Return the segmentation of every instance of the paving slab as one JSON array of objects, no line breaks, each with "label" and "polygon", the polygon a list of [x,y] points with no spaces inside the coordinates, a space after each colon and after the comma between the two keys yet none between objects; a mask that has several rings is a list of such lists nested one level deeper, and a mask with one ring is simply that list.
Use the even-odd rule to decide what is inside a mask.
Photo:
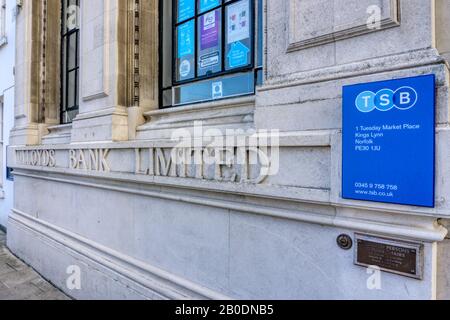
[{"label": "paving slab", "polygon": [[0,300],[70,300],[70,298],[64,294],[50,283],[44,279],[36,272],[19,259],[14,256],[6,247],[6,235],[0,230]]}]

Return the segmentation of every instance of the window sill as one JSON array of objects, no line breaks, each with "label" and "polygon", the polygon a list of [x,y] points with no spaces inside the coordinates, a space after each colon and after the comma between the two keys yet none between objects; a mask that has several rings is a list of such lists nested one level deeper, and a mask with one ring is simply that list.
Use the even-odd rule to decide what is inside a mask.
[{"label": "window sill", "polygon": [[43,137],[42,139],[42,143],[43,145],[64,144],[70,143],[71,137],[72,124],[66,124],[62,125],[57,125],[48,127],[49,134]]},{"label": "window sill", "polygon": [[56,125],[48,127],[49,132],[50,131],[58,130],[62,130],[71,129],[72,128],[72,124],[70,123],[68,124],[64,124]]},{"label": "window sill", "polygon": [[193,112],[210,109],[237,107],[244,105],[255,104],[256,98],[254,94],[250,96],[245,96],[236,98],[224,99],[219,100],[181,106],[177,107],[178,106],[168,108],[150,111],[145,113],[145,116],[150,118],[156,116],[180,113],[186,113]]},{"label": "window sill", "polygon": [[220,100],[204,103],[151,111],[144,113],[147,120],[145,124],[137,128],[137,135],[136,140],[170,139],[174,129],[192,129],[197,122],[200,122],[203,127],[213,128],[221,130],[232,129],[241,129],[246,130],[254,127],[254,114],[256,97],[252,95],[232,99]]}]

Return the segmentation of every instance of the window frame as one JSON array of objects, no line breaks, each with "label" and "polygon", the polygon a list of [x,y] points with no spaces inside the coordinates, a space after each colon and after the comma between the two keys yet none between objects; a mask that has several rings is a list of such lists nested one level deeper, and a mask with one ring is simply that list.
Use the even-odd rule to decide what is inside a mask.
[{"label": "window frame", "polygon": [[5,43],[6,43],[6,0],[0,0],[0,46]]},{"label": "window frame", "polygon": [[[80,74],[80,27],[79,25],[75,28],[68,30],[65,20],[67,17],[67,11],[69,0],[61,0],[61,24],[60,37],[61,41],[60,56],[60,79],[61,83],[60,94],[60,124],[71,124],[74,120],[65,121],[65,114],[75,111],[79,111],[79,96],[80,88],[79,84]],[[70,37],[75,33],[76,41],[76,46],[74,64],[74,68],[69,68],[69,57]],[[73,72],[75,73],[74,95],[74,106],[68,108],[69,104],[69,74]],[[80,0],[75,0],[76,6],[80,9]],[[79,12],[77,12],[77,19],[79,19]],[[77,21],[78,25],[79,21]]]},{"label": "window frame", "polygon": [[[226,7],[227,7],[243,0],[229,0],[231,1],[222,0],[220,5],[209,10],[199,13],[198,0],[195,0],[195,13],[193,17],[177,23],[178,17],[178,9],[177,5],[179,0],[172,0],[172,47],[172,87],[178,86],[189,83],[193,83],[209,79],[231,74],[249,71],[255,69],[255,43],[256,39],[255,35],[256,29],[256,9],[255,0],[249,0],[250,9],[252,22],[250,28],[251,53],[252,52],[250,64],[248,65],[230,70],[226,70],[226,49],[227,45],[225,40],[226,38]],[[221,66],[222,71],[214,73],[208,75],[198,76],[198,60],[199,56],[198,47],[199,42],[198,35],[198,22],[201,17],[206,14],[221,9],[221,48]],[[194,21],[195,31],[195,42],[194,46],[195,50],[195,75],[193,79],[177,81],[177,67],[176,69],[177,51],[177,27],[178,27],[190,21]]]},{"label": "window frame", "polygon": [[[262,17],[257,11],[263,10],[263,1],[257,0],[249,0],[249,8],[251,15],[250,33],[251,53],[250,62],[248,65],[226,70],[227,48],[226,38],[227,28],[227,7],[228,7],[243,0],[222,0],[220,5],[200,13],[198,0],[195,0],[195,14],[191,18],[178,21],[178,0],[170,0],[172,6],[171,11],[171,30],[166,31],[172,36],[171,45],[171,77],[169,86],[164,86],[164,75],[163,68],[168,59],[164,59],[164,37],[167,36],[164,32],[164,22],[160,20],[159,27],[160,34],[159,45],[159,93],[159,101],[160,109],[165,109],[210,102],[219,100],[230,99],[237,97],[247,96],[255,94],[256,87],[259,83],[258,79],[263,67],[263,62],[258,60],[260,54],[259,49],[263,50],[263,46],[260,46],[260,42],[263,42],[263,34],[259,35],[259,24],[263,25],[263,21],[259,21]],[[253,93],[240,94],[236,96],[225,96],[224,98],[174,104],[174,89],[178,88],[184,85],[199,83],[203,81],[216,79],[220,82],[220,78],[235,75],[253,72],[254,80],[254,86]],[[221,53],[221,67],[222,71],[198,76],[199,42],[199,19],[208,13],[213,12],[217,10],[221,10],[221,43],[220,47]],[[195,61],[195,78],[177,81],[178,64],[177,61],[177,44],[178,40],[176,28],[190,21],[194,21],[195,39],[194,47],[195,51],[194,57]],[[164,106],[164,94],[168,91],[172,91],[172,102],[170,106]],[[159,15],[160,19],[166,19],[169,17],[164,16],[164,0],[159,0]]]}]

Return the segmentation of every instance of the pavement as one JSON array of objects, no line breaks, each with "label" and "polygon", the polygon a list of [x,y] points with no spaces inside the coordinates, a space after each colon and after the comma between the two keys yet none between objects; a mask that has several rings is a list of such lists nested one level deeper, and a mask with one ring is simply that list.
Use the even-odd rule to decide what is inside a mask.
[{"label": "pavement", "polygon": [[69,300],[71,299],[44,279],[35,271],[13,255],[11,253],[6,246],[6,235],[0,230],[0,300]]}]

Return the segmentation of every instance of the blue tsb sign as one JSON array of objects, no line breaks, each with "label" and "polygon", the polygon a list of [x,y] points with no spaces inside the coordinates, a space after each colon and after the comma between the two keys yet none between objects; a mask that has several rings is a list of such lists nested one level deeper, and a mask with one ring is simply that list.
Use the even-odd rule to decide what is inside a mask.
[{"label": "blue tsb sign", "polygon": [[403,79],[346,86],[343,90],[343,179],[342,194],[343,198],[429,207],[434,207],[435,145],[435,75],[428,75]]}]

